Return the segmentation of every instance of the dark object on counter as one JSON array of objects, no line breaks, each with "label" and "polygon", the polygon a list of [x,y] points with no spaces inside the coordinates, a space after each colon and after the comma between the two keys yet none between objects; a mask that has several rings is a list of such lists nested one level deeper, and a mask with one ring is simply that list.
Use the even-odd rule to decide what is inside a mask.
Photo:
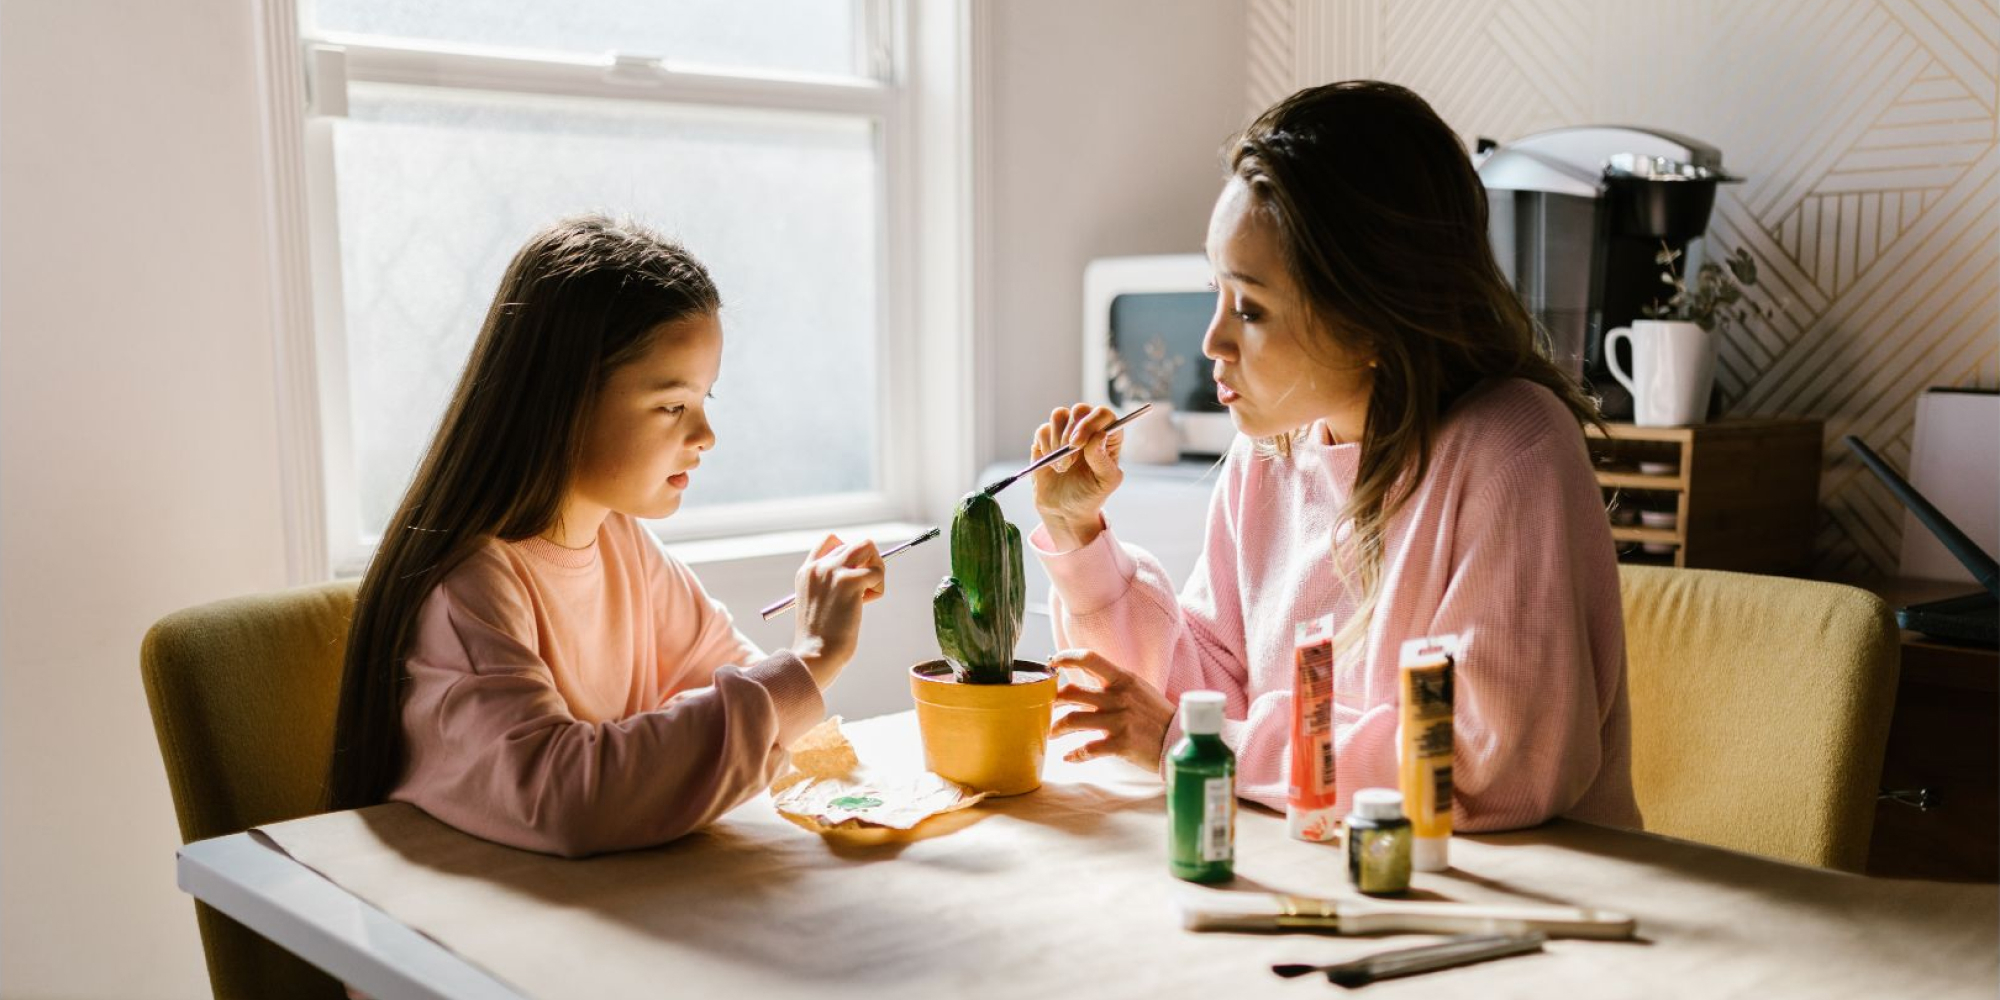
[{"label": "dark object on counter", "polygon": [[1906,606],[1896,611],[1899,626],[1937,638],[1990,646],[2000,645],[2000,628],[1996,628],[1996,618],[2000,618],[2000,564],[1986,552],[1858,438],[1849,434],[1843,440],[1858,456],[1971,573],[1985,590],[1957,597]]},{"label": "dark object on counter", "polygon": [[1480,139],[1477,171],[1489,197],[1489,235],[1497,262],[1533,317],[1548,334],[1551,357],[1584,380],[1608,419],[1625,420],[1633,413],[1630,393],[1611,376],[1604,340],[1608,332],[1646,317],[1644,310],[1662,295],[1658,254],[1665,250],[1682,252],[1706,231],[1719,184],[1741,180],[1724,172],[1721,151],[1707,143],[1660,129],[1583,125],[1527,135],[1504,145]]},{"label": "dark object on counter", "polygon": [[1318,966],[1299,964],[1273,965],[1272,971],[1281,977],[1292,978],[1323,971],[1329,982],[1346,987],[1357,987],[1378,981],[1517,955],[1542,951],[1546,937],[1540,931],[1521,935],[1477,935],[1459,936],[1437,944],[1384,952],[1337,964]]},{"label": "dark object on counter", "polygon": [[1603,175],[1613,214],[1613,233],[1657,240],[1678,246],[1703,235],[1706,231],[1719,183],[1738,181],[1716,169],[1662,158],[1623,153],[1610,156]]}]

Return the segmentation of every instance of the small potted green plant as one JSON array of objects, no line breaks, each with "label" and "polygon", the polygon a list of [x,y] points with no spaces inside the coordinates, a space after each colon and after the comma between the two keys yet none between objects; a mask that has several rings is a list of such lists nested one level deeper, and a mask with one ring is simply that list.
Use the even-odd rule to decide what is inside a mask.
[{"label": "small potted green plant", "polygon": [[1025,607],[1025,581],[1021,537],[991,496],[979,491],[963,497],[955,512],[950,533],[950,572],[933,597],[934,625],[944,658],[913,666],[910,679],[928,768],[939,775],[993,795],[1021,794],[1039,788],[1056,683],[1046,664],[1015,658]]}]

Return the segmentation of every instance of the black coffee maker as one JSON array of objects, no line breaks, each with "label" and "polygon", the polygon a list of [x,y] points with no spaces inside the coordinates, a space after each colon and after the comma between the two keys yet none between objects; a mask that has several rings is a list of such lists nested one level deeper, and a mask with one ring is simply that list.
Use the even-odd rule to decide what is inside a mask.
[{"label": "black coffee maker", "polygon": [[1676,266],[1686,275],[1699,264],[1700,244],[1688,245],[1705,235],[1718,184],[1740,179],[1723,175],[1720,152],[1707,144],[1668,132],[1617,126],[1585,126],[1534,133],[1505,146],[1479,139],[1477,170],[1488,193],[1490,238],[1497,260],[1535,319],[1546,329],[1553,355],[1600,398],[1608,419],[1628,419],[1632,413],[1631,395],[1610,376],[1603,345],[1605,333],[1645,317],[1641,309],[1669,295],[1656,259],[1663,247],[1683,253]]}]

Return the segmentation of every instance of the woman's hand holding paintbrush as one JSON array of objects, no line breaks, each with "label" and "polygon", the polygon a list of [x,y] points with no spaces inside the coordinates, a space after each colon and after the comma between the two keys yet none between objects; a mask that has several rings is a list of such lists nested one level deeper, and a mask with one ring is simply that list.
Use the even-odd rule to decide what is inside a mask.
[{"label": "woman's hand holding paintbrush", "polygon": [[1054,410],[1049,421],[1037,430],[1032,447],[1033,458],[1055,460],[1034,473],[1035,506],[1052,541],[1064,552],[1090,544],[1102,529],[1101,512],[1106,501],[1122,482],[1123,474],[1118,462],[1124,435],[1115,429],[1149,409],[1150,403],[1115,421],[1110,408],[1080,404]]},{"label": "woman's hand holding paintbrush", "polygon": [[[1117,419],[1109,408],[1080,404],[1052,411],[1051,420],[1037,430],[1031,449],[1036,460],[1022,474],[1033,470],[1036,508],[1053,542],[1064,552],[1091,543],[1102,530],[1101,507],[1123,480],[1118,458],[1124,435],[1117,429],[1148,411],[1148,403]],[[1071,671],[1058,691],[1057,704],[1075,709],[1055,720],[1052,736],[1078,732],[1100,734],[1069,750],[1064,758],[1074,763],[1105,756],[1118,756],[1145,768],[1155,767],[1175,709],[1157,688],[1101,654],[1087,650],[1067,650],[1051,658],[1050,666]]]}]

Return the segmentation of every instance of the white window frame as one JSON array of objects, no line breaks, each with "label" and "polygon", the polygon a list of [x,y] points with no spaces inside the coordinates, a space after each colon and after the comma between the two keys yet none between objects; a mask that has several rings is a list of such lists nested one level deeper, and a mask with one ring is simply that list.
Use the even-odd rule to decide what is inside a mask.
[{"label": "white window frame", "polygon": [[878,301],[876,491],[737,504],[678,513],[661,533],[672,541],[890,521],[938,520],[970,481],[988,436],[987,401],[975,396],[974,225],[985,198],[973,186],[978,76],[974,71],[975,20],[985,21],[972,0],[863,0],[856,35],[870,79],[684,72],[645,56],[578,57],[302,33],[295,0],[257,0],[267,182],[268,234],[286,511],[288,576],[297,584],[360,572],[378,540],[362,532],[354,476],[331,125],[346,113],[346,84],[361,81],[473,90],[858,115],[878,123]]}]

